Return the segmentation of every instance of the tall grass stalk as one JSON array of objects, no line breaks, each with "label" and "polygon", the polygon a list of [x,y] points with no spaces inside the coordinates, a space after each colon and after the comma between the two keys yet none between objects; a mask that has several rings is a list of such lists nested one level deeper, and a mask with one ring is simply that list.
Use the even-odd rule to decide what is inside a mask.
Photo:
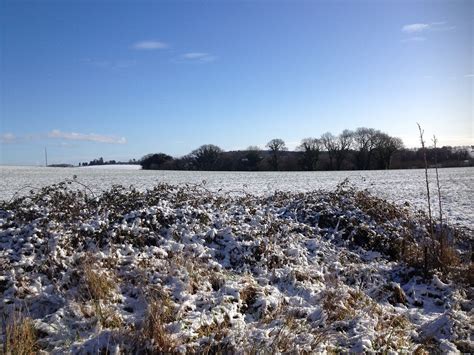
[{"label": "tall grass stalk", "polygon": [[437,150],[437,139],[434,134],[432,141],[433,141],[434,149],[435,168],[436,176],[436,180],[438,196],[439,210],[439,244],[440,242],[439,249],[439,258],[441,266],[443,268],[443,263],[445,252],[446,245],[444,229],[443,222],[442,203],[441,198],[441,189],[439,179],[438,169]]},{"label": "tall grass stalk", "polygon": [[[428,173],[428,164],[426,154],[425,142],[423,137],[424,135],[424,131],[421,127],[419,123],[417,123],[419,130],[420,140],[422,148],[424,161],[425,178],[427,195],[428,209],[429,222],[430,232],[430,236],[433,241],[434,234],[432,217],[431,206],[430,193]],[[424,261],[425,273],[428,269],[428,248],[427,243],[425,243],[424,250]]]},{"label": "tall grass stalk", "polygon": [[441,199],[441,190],[440,186],[438,170],[437,151],[437,139],[435,135],[434,134],[432,141],[433,141],[434,149],[435,168],[436,176],[437,189],[438,193],[439,211],[439,218],[440,224],[442,227],[443,223],[442,204]]},{"label": "tall grass stalk", "polygon": [[36,354],[38,349],[37,336],[32,319],[20,313],[14,313],[6,326],[5,333],[4,344],[0,346],[0,354],[9,354],[16,355],[14,354],[23,355]]}]

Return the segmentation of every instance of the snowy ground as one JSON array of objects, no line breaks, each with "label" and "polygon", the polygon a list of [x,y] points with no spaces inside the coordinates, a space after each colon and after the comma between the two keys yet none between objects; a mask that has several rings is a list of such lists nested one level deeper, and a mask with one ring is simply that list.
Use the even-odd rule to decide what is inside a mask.
[{"label": "snowy ground", "polygon": [[[468,263],[472,234],[455,241],[450,260],[460,260],[442,272],[433,271],[425,278],[419,269],[420,244],[427,230],[423,217],[347,187],[334,192],[280,193],[269,196],[236,196],[211,193],[202,188],[181,188],[161,185],[145,193],[116,188],[94,199],[87,199],[81,191],[69,191],[66,184],[0,207],[0,265],[4,271],[0,277],[0,290],[3,295],[0,311],[8,322],[17,311],[37,332],[36,348],[60,354],[70,350],[74,353],[180,351],[284,352],[291,351],[377,351],[473,352],[472,265]],[[1,339],[7,339],[4,326]]]},{"label": "snowy ground", "polygon": [[[319,189],[332,190],[341,182],[347,178],[360,189],[366,189],[383,198],[402,204],[407,201],[416,209],[426,210],[424,170],[353,171],[325,172],[207,172],[185,171],[141,171],[137,165],[113,166],[77,168],[5,167],[0,167],[0,199],[8,200],[15,194],[28,194],[32,187],[38,188],[62,181],[76,174],[80,181],[97,193],[110,188],[114,184],[126,186],[132,185],[141,190],[153,187],[158,183],[183,184],[199,184],[205,179],[208,190],[225,192],[244,192],[255,194],[272,194],[275,190],[301,192]],[[474,168],[439,169],[445,216],[451,224],[462,225],[472,228],[474,219]],[[434,171],[430,169],[431,181],[435,182]],[[437,194],[433,193],[433,204],[437,205]],[[432,184],[432,192],[436,186]]]}]

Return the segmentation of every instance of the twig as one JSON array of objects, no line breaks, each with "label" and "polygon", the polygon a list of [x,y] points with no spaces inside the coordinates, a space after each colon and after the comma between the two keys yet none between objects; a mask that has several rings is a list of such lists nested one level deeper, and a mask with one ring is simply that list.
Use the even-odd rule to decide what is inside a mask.
[{"label": "twig", "polygon": [[436,175],[436,179],[438,195],[439,209],[439,218],[440,224],[439,229],[440,227],[439,234],[439,251],[440,265],[443,265],[442,261],[444,257],[445,241],[443,226],[443,217],[442,208],[441,195],[441,191],[438,172],[437,149],[437,139],[435,135],[434,135],[432,141],[433,139],[434,149],[435,167]]},{"label": "twig", "polygon": [[33,190],[41,190],[41,188],[35,187],[30,185],[26,185],[15,191],[15,192],[12,196],[8,202],[11,203],[18,194],[23,190],[27,188],[29,188]]},{"label": "twig", "polygon": [[78,181],[76,175],[74,175],[72,180],[70,179],[66,179],[66,182],[75,183],[83,187],[89,191],[94,198],[95,199],[96,197],[94,193],[90,187],[85,184]]},{"label": "twig", "polygon": [[441,196],[441,192],[439,179],[438,170],[437,151],[437,139],[435,135],[433,137],[434,150],[435,166],[436,178],[438,194],[439,210],[439,216],[440,224],[442,227],[443,223],[442,208]]},{"label": "twig", "polygon": [[[430,235],[431,239],[433,239],[433,228],[431,208],[430,193],[429,185],[428,170],[428,166],[426,154],[425,142],[423,138],[424,131],[421,127],[419,123],[417,123],[419,129],[420,139],[421,144],[423,153],[425,168],[424,166],[425,172],[425,178],[427,194],[428,210],[429,217]],[[427,272],[428,268],[427,252],[428,252],[426,243],[425,242],[424,251],[424,259],[425,272]]]}]

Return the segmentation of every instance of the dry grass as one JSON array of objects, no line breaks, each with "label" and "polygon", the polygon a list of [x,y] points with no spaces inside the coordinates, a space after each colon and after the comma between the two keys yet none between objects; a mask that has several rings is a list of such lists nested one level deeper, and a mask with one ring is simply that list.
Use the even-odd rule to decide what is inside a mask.
[{"label": "dry grass", "polygon": [[84,318],[88,319],[94,317],[96,318],[98,323],[104,328],[115,329],[121,328],[124,324],[123,320],[121,317],[112,307],[102,304],[101,301],[93,301],[92,304],[80,304],[79,308]]},{"label": "dry grass", "polygon": [[84,287],[86,291],[87,298],[94,300],[105,300],[109,298],[113,292],[116,286],[115,281],[104,271],[100,270],[100,266],[90,258],[86,258],[82,266],[83,277]]},{"label": "dry grass", "polygon": [[385,200],[369,194],[367,191],[356,191],[354,195],[354,199],[358,207],[363,211],[372,217],[379,222],[383,222],[388,220],[399,219],[407,218],[408,214],[406,210],[402,209],[398,206]]},{"label": "dry grass", "polygon": [[[327,315],[327,321],[329,324],[340,321],[346,321],[363,314],[373,318],[376,323],[375,328],[377,336],[372,342],[374,348],[378,352],[384,353],[391,350],[406,349],[412,345],[410,340],[411,322],[403,315],[393,314],[384,312],[382,308],[374,301],[359,290],[350,290],[346,293],[342,292],[330,291],[325,293],[322,300],[322,306]],[[404,296],[391,289],[393,296],[397,298],[397,303],[403,303]]]},{"label": "dry grass", "polygon": [[428,337],[421,340],[421,344],[418,344],[415,349],[414,352],[415,355],[436,354],[440,354],[442,353],[440,349],[439,348],[439,343],[435,338],[431,337]]},{"label": "dry grass", "polygon": [[369,300],[362,291],[350,291],[346,294],[342,292],[334,291],[326,291],[323,296],[322,303],[322,307],[326,313],[328,318],[327,319],[329,323],[350,319],[356,315],[356,310],[363,308],[369,304]]},{"label": "dry grass", "polygon": [[102,305],[99,301],[94,301],[94,305],[95,315],[98,321],[102,327],[112,329],[118,329],[123,325],[123,321],[121,317],[112,309]]},{"label": "dry grass", "polygon": [[[273,338],[271,346],[267,350],[271,350],[271,353],[296,353],[295,348],[295,344],[298,338],[310,335],[312,339],[307,345],[306,350],[299,349],[298,353],[310,353],[316,349],[321,343],[329,339],[330,335],[328,329],[315,329],[310,326],[305,319],[297,319],[290,313],[284,312],[281,316],[282,322],[280,328],[275,331],[274,334],[270,333]],[[262,353],[262,349],[256,349],[256,353]]]},{"label": "dry grass", "polygon": [[[112,299],[113,293],[117,286],[115,279],[106,272],[105,265],[103,265],[91,255],[88,255],[81,260],[79,268],[81,273],[80,278],[80,282],[81,297],[89,303],[81,305],[81,311],[86,318],[95,317],[98,324],[105,328],[114,329],[120,328],[123,324],[123,320],[108,304]],[[111,263],[111,257],[106,262]]]},{"label": "dry grass", "polygon": [[4,349],[4,354],[21,355],[33,354],[37,352],[38,348],[36,332],[31,319],[20,314],[14,314],[6,327]]},{"label": "dry grass", "polygon": [[220,274],[215,272],[210,276],[209,280],[211,284],[211,286],[214,291],[218,291],[223,287],[225,283],[225,278]]},{"label": "dry grass", "polygon": [[242,312],[245,313],[250,309],[256,300],[257,298],[257,288],[252,284],[247,284],[240,292],[240,297],[242,304]]},{"label": "dry grass", "polygon": [[216,319],[210,324],[205,324],[201,326],[201,327],[197,329],[197,333],[199,337],[211,337],[215,341],[219,342],[223,340],[229,333],[229,329],[231,325],[230,322],[230,318],[226,315],[224,315],[224,321],[218,323]]},{"label": "dry grass", "polygon": [[374,348],[379,352],[387,352],[390,350],[395,350],[402,348],[406,348],[410,346],[410,338],[409,333],[411,329],[409,320],[404,315],[380,314],[375,327],[378,335],[373,343]]},{"label": "dry grass", "polygon": [[283,323],[280,328],[275,335],[271,347],[272,353],[279,352],[287,352],[293,348],[293,337],[297,332],[298,328],[298,324],[292,315],[285,318]]},{"label": "dry grass", "polygon": [[469,261],[462,267],[457,268],[453,273],[453,279],[461,284],[470,285],[474,285],[474,262],[470,261]]},{"label": "dry grass", "polygon": [[151,340],[153,347],[159,352],[173,352],[176,348],[178,344],[177,340],[172,337],[166,330],[166,324],[175,320],[173,307],[170,299],[163,291],[157,295],[154,300],[149,303],[148,311],[142,332],[142,337],[144,341]]},{"label": "dry grass", "polygon": [[[418,348],[412,345],[408,336],[411,326],[390,307],[381,306],[357,288],[373,290],[371,283],[356,269],[363,261],[353,253],[345,250],[346,240],[350,249],[359,240],[364,249],[380,251],[383,259],[388,255],[423,269],[424,255],[422,249],[427,221],[426,217],[410,214],[409,209],[394,205],[363,192],[354,194],[350,190],[345,197],[335,195],[329,199],[316,194],[296,195],[277,194],[267,202],[272,206],[282,206],[295,213],[295,222],[284,216],[276,218],[266,213],[265,228],[256,227],[249,232],[235,232],[234,241],[244,252],[228,253],[232,268],[224,269],[209,263],[209,259],[221,262],[228,250],[216,249],[214,255],[203,254],[197,257],[197,250],[171,251],[152,257],[145,252],[143,258],[136,256],[137,264],[121,264],[115,254],[104,259],[89,253],[80,259],[65,259],[66,264],[72,260],[73,270],[65,285],[70,290],[79,290],[79,296],[73,291],[68,294],[82,301],[79,305],[88,325],[112,329],[112,334],[124,333],[124,339],[130,342],[130,349],[137,353],[155,353],[182,350],[210,353],[230,351],[234,343],[242,351],[259,351],[290,352],[301,345],[300,351],[319,351],[327,345],[327,351],[343,351],[348,343],[347,333],[360,322],[376,327],[372,341],[374,349],[381,352],[432,349],[428,343]],[[86,250],[96,251],[108,242],[112,250],[124,242],[111,235],[121,232],[114,226],[124,217],[122,212],[140,205],[134,192],[118,200],[111,194],[108,198],[114,206],[114,218],[107,217],[110,230],[78,235],[78,243]],[[446,226],[444,239],[430,238],[430,269],[440,264],[455,265],[451,270],[472,281],[473,266],[465,263],[466,251],[460,247],[459,257],[464,261],[458,265],[458,255],[454,248],[458,234]],[[344,250],[335,249],[338,245],[328,245],[327,254],[318,238],[318,264],[325,266],[321,276],[306,263],[300,264],[284,252],[294,239],[298,243],[315,236],[314,227],[320,223],[326,227],[319,228],[317,237],[326,242],[325,235],[335,235],[334,242],[344,241]],[[176,291],[177,287],[187,294],[196,294],[196,308],[206,312],[199,304],[203,301],[214,307],[236,310],[240,319],[230,321],[220,318],[198,324],[189,321],[189,307],[179,307],[164,290]],[[278,288],[279,293],[271,290],[279,285],[293,284],[296,278],[295,288],[306,301],[310,300],[306,291],[320,288],[323,282],[327,290],[310,298],[312,303],[321,295],[320,306],[324,309],[317,321],[307,314],[308,307],[299,305],[291,289]],[[408,303],[402,288],[384,288],[375,277],[373,287],[381,287],[381,297],[393,304]],[[119,281],[123,285],[122,292],[141,301],[148,299],[147,315],[128,304],[116,305]],[[151,224],[150,245],[168,243],[161,234],[161,227],[170,223],[163,214],[155,224]],[[33,327],[17,326],[16,332],[9,330],[8,342],[14,344],[27,336],[12,336],[21,332],[34,333]],[[148,237],[140,236],[140,241],[131,234],[123,237],[140,251]],[[193,233],[199,234],[208,229],[207,222],[202,220],[188,226]],[[242,222],[242,215],[230,215],[224,224],[234,227]],[[47,276],[51,279],[61,274],[62,268],[51,263]],[[121,318],[116,309],[129,305],[134,316]],[[182,221],[177,221],[170,230],[178,242],[180,238]],[[266,270],[270,284],[260,282],[254,270]],[[281,265],[293,270],[287,275],[271,270]],[[338,259],[345,268],[341,276],[331,261]],[[242,206],[251,208],[252,204],[260,207],[266,200],[255,199]],[[139,201],[159,199],[151,194],[140,196]],[[69,256],[75,252],[75,245],[65,244]],[[192,199],[199,208],[200,199],[188,195],[186,201]],[[28,283],[18,279],[17,284],[27,290]],[[156,216],[146,213],[142,220],[151,220]],[[223,210],[235,205],[235,201],[229,200]],[[325,223],[315,218],[321,213],[326,219]],[[443,241],[443,252],[438,254],[437,247]],[[130,206],[122,208],[128,198],[132,199]],[[40,345],[52,346],[41,338]],[[94,215],[85,215],[81,219],[88,220]],[[150,275],[158,275],[151,284]],[[346,211],[353,211],[357,210],[347,218]],[[239,303],[234,292],[239,289]],[[26,350],[11,353],[32,353]],[[52,217],[62,224],[60,217]],[[188,244],[184,237],[180,244]],[[413,277],[410,269],[406,277]],[[199,224],[207,225],[202,231]],[[107,203],[102,208],[109,211]],[[387,282],[392,274],[387,272]],[[71,219],[79,212],[72,212]],[[197,218],[190,215],[190,222]],[[337,225],[338,233],[332,234]]]},{"label": "dry grass", "polygon": [[441,247],[441,251],[439,259],[440,265],[441,268],[445,268],[455,267],[459,265],[461,261],[458,252],[451,246],[445,244],[445,245]]}]

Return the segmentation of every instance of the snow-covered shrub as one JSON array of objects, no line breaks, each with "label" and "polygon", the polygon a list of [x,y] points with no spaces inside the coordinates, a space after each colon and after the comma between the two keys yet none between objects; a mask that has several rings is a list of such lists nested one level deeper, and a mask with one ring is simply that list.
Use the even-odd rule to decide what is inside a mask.
[{"label": "snow-covered shrub", "polygon": [[[92,352],[236,352],[269,351],[273,352],[374,351],[414,351],[418,349],[470,349],[472,328],[467,321],[471,307],[466,273],[473,269],[468,258],[471,236],[450,232],[451,243],[460,250],[457,265],[424,274],[420,250],[427,229],[425,217],[404,206],[397,206],[344,184],[332,192],[289,193],[278,192],[270,196],[236,195],[211,193],[202,186],[181,186],[159,185],[147,192],[117,186],[97,197],[86,188],[73,189],[74,182],[49,187],[9,202],[0,202],[0,265],[5,272],[0,277],[0,288],[3,298],[0,311],[8,317],[25,308],[37,335],[36,348],[49,352]],[[432,322],[442,324],[443,334],[433,332]],[[7,338],[7,331],[2,329],[2,342]]]}]

